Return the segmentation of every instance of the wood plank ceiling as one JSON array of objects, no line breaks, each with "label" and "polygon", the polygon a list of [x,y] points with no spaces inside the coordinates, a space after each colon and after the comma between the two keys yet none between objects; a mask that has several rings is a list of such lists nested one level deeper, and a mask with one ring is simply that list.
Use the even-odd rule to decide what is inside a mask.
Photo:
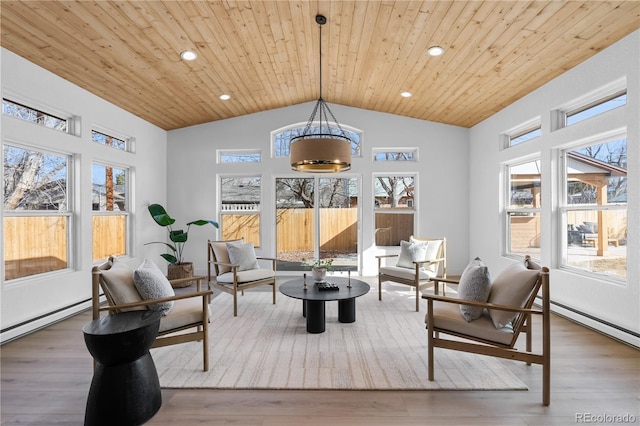
[{"label": "wood plank ceiling", "polygon": [[[322,31],[323,59],[323,97],[327,102],[466,127],[474,125],[639,28],[640,4],[637,0],[617,1],[262,1],[1,1],[1,46],[156,125],[167,130],[313,101],[319,97],[319,31],[314,17],[319,12],[329,19]],[[179,53],[192,48],[199,56],[194,62],[181,61]],[[441,57],[430,57],[425,50],[435,44],[447,49]],[[399,96],[402,90],[414,93],[409,99]],[[219,100],[221,94],[232,95],[228,101]]]}]

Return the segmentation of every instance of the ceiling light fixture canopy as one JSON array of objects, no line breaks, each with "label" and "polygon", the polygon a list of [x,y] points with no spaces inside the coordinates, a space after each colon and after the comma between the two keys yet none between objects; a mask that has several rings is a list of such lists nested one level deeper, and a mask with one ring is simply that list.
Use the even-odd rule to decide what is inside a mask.
[{"label": "ceiling light fixture canopy", "polygon": [[[351,167],[351,161],[352,141],[341,127],[327,104],[322,97],[322,26],[328,21],[324,15],[316,15],[315,20],[319,25],[320,33],[320,49],[319,98],[301,135],[291,138],[290,145],[290,162],[293,170],[303,172],[330,173],[348,171]],[[319,112],[319,119],[316,123],[315,118]],[[331,118],[333,125],[329,126],[329,118]]]}]

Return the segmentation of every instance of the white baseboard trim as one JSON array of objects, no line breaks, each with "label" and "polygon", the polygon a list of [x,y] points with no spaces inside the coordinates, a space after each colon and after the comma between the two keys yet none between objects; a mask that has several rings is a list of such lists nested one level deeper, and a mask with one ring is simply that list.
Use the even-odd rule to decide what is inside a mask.
[{"label": "white baseboard trim", "polygon": [[33,320],[25,322],[16,326],[10,327],[0,333],[0,345],[4,344],[28,334],[44,328],[58,322],[78,314],[79,313],[91,309],[92,305],[91,300],[89,300],[72,306],[64,308],[49,314],[44,315]]},{"label": "white baseboard trim", "polygon": [[640,349],[640,335],[636,334],[633,332],[603,321],[592,318],[588,315],[552,302],[551,303],[551,311],[556,314],[591,329],[606,335],[614,339],[622,342],[638,349]]}]

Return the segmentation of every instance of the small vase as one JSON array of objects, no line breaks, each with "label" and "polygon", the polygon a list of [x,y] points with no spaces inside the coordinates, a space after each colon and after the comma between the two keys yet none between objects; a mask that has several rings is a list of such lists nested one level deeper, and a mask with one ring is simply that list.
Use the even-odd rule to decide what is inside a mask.
[{"label": "small vase", "polygon": [[312,269],[312,273],[313,279],[317,282],[322,282],[324,281],[326,276],[327,270],[326,268],[314,268]]}]

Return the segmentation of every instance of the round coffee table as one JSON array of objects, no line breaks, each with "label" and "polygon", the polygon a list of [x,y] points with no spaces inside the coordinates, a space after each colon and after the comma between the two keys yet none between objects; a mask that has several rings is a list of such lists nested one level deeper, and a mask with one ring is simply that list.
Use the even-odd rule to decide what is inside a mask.
[{"label": "round coffee table", "polygon": [[[303,301],[303,315],[307,320],[307,332],[312,333],[321,333],[325,331],[325,301],[338,301],[338,321],[344,323],[351,323],[356,321],[356,306],[355,299],[369,292],[370,288],[369,284],[353,278],[333,277],[328,277],[326,282],[335,284],[340,288],[337,290],[330,290],[320,291],[313,279],[307,278],[307,290],[304,289],[304,278],[297,278],[282,283],[279,287],[280,292],[285,295]],[[351,287],[348,286],[350,280]]]}]

